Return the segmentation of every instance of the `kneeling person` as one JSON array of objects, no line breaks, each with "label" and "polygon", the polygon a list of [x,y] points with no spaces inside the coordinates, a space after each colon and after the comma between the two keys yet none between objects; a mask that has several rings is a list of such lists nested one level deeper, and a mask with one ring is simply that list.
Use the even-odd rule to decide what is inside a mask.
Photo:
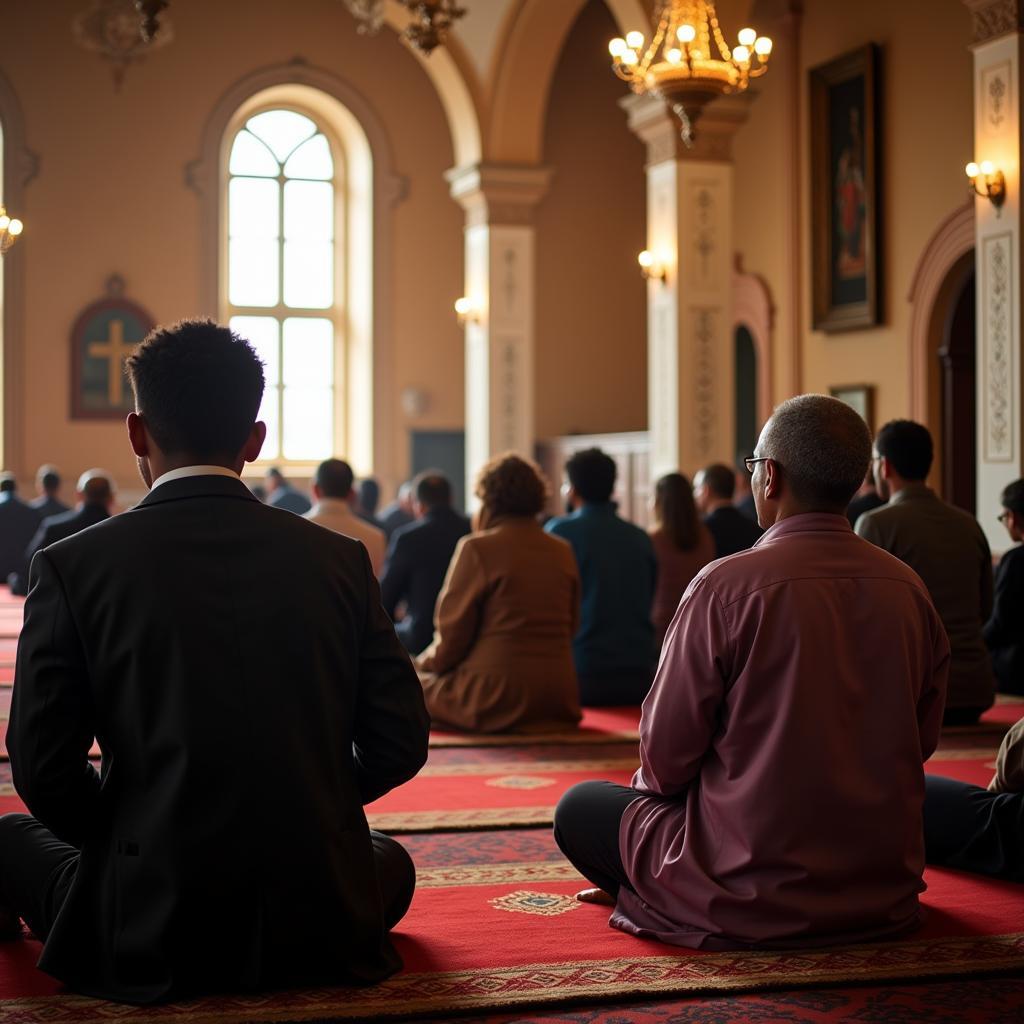
[{"label": "kneeling person", "polygon": [[[255,989],[292,983],[375,982],[401,966],[387,933],[409,906],[415,878],[412,862],[399,844],[368,829],[362,806],[415,774],[426,758],[428,723],[418,679],[384,612],[368,558],[361,544],[257,501],[238,476],[245,462],[257,459],[266,429],[257,417],[264,381],[261,363],[247,342],[209,321],[192,321],[151,333],[128,361],[137,410],[128,417],[128,434],[150,492],[136,508],[36,553],[19,651],[8,740],[15,787],[32,814],[0,818],[0,908],[25,920],[44,945],[39,967],[82,993],[141,1004],[216,989]],[[87,759],[95,736],[104,752],[100,774]]]},{"label": "kneeling person", "polygon": [[924,793],[923,761],[936,749],[950,655],[946,634],[921,580],[904,563],[856,537],[844,513],[869,464],[871,441],[865,424],[851,409],[831,398],[807,395],[782,404],[765,427],[752,460],[752,488],[765,535],[753,548],[701,570],[685,594],[665,640],[660,668],[641,715],[641,766],[631,788],[584,782],[566,793],[556,813],[555,834],[561,848],[584,875],[617,899],[611,924],[636,934],[698,949],[763,948],[852,942],[899,934],[917,925],[924,863],[921,810]]}]

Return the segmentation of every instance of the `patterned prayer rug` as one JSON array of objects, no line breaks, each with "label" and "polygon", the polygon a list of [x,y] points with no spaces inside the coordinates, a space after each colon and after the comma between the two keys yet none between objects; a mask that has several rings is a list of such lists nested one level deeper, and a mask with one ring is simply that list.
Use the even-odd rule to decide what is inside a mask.
[{"label": "patterned prayer rug", "polygon": [[579,726],[553,732],[529,733],[476,734],[436,728],[431,731],[430,747],[446,747],[467,746],[471,747],[552,744],[566,745],[587,744],[598,744],[611,742],[634,743],[640,738],[638,730],[640,715],[640,706],[629,707],[583,708],[583,718]]}]

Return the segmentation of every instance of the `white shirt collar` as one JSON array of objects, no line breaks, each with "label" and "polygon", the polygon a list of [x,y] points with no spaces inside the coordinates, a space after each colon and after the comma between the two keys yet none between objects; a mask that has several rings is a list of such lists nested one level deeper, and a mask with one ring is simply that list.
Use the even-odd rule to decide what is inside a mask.
[{"label": "white shirt collar", "polygon": [[199,476],[220,476],[240,479],[239,475],[232,470],[222,466],[200,465],[192,465],[178,468],[165,473],[155,480],[151,486],[150,491],[154,490],[162,484],[176,480]]}]

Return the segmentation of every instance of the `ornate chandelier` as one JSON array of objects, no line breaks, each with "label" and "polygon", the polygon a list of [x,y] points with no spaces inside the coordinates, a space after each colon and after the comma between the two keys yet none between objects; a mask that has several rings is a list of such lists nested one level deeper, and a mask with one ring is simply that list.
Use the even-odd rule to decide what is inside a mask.
[{"label": "ornate chandelier", "polygon": [[0,203],[0,255],[5,255],[15,243],[22,232],[24,226],[21,220],[9,217],[4,206]]},{"label": "ornate chandelier", "polygon": [[745,90],[750,80],[765,74],[773,42],[750,28],[742,28],[738,34],[738,45],[730,49],[718,21],[714,0],[660,0],[654,32],[648,43],[641,31],[631,31],[623,38],[615,38],[608,44],[615,73],[638,94],[651,93],[661,96],[670,105],[682,123],[682,136],[687,145],[692,145],[694,126],[706,105],[718,96]]},{"label": "ornate chandelier", "polygon": [[[398,0],[410,13],[412,18],[402,34],[413,46],[428,55],[443,42],[453,22],[465,15],[466,10],[458,6],[455,0]],[[350,12],[358,22],[358,31],[363,34],[375,34],[383,24],[385,13],[385,0],[344,0]]]},{"label": "ornate chandelier", "polygon": [[160,11],[169,4],[164,0],[94,0],[91,8],[77,16],[73,23],[73,30],[76,41],[84,48],[97,52],[112,63],[115,88],[120,88],[127,68],[131,63],[141,61],[148,52],[171,41],[173,35],[169,23],[159,20]]}]

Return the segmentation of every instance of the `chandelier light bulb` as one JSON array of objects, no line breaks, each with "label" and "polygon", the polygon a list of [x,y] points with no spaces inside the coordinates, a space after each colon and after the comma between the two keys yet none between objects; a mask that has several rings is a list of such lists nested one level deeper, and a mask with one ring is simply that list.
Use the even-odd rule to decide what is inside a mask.
[{"label": "chandelier light bulb", "polygon": [[671,63],[677,65],[682,63],[682,52],[679,48],[675,47],[667,50],[666,53],[666,59]]},{"label": "chandelier light bulb", "polygon": [[968,177],[973,179],[978,176],[979,171],[979,167],[977,163],[972,161],[967,164],[965,170]]},{"label": "chandelier light bulb", "polygon": [[748,62],[750,58],[750,51],[747,46],[743,45],[735,47],[732,51],[732,58],[738,63],[742,64]]},{"label": "chandelier light bulb", "polygon": [[455,312],[460,316],[466,316],[471,313],[473,306],[472,301],[469,297],[463,296],[456,300],[454,304]]},{"label": "chandelier light bulb", "polygon": [[994,172],[994,164],[990,161],[986,160],[981,163],[980,168],[981,174],[989,177]]},{"label": "chandelier light bulb", "polygon": [[654,259],[653,255],[650,251],[645,249],[638,254],[638,262],[641,267],[645,269],[648,269],[652,267],[654,263]]},{"label": "chandelier light bulb", "polygon": [[696,30],[693,25],[687,24],[682,24],[677,30],[677,37],[683,44],[692,42],[696,37]]},{"label": "chandelier light bulb", "polygon": [[754,51],[760,58],[766,58],[772,52],[773,43],[770,37],[758,37],[754,43]]},{"label": "chandelier light bulb", "polygon": [[639,57],[636,51],[632,49],[628,49],[622,58],[622,63],[628,66],[636,66],[639,62]]},{"label": "chandelier light bulb", "polygon": [[13,236],[17,236],[22,233],[24,226],[22,221],[18,219],[12,219],[9,224],[8,233]]},{"label": "chandelier light bulb", "polygon": [[616,37],[609,42],[608,49],[612,57],[617,58],[622,58],[628,48],[625,40],[620,37]]},{"label": "chandelier light bulb", "polygon": [[8,230],[11,220],[5,213],[4,215],[0,216],[0,232]]},{"label": "chandelier light bulb", "polygon": [[633,50],[637,50],[643,47],[644,43],[644,37],[642,33],[636,30],[629,32],[626,36],[625,41],[628,47]]},{"label": "chandelier light bulb", "polygon": [[741,45],[747,47],[754,45],[757,37],[756,31],[751,28],[747,27],[740,30],[738,34],[738,40]]}]

